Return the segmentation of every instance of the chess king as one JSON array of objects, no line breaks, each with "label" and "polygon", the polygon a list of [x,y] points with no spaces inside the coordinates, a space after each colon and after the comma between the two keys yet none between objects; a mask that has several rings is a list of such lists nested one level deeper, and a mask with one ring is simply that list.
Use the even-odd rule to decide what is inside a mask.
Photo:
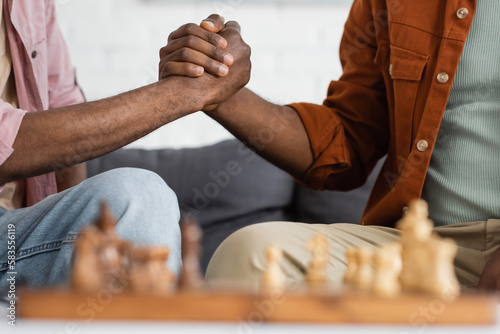
[{"label": "chess king", "polygon": [[[288,279],[305,281],[312,254],[304,247],[318,232],[325,235],[333,247],[325,268],[329,279],[341,283],[346,267],[346,249],[352,247],[377,248],[383,244],[400,242],[402,230],[394,227],[413,199],[425,199],[429,205],[432,233],[457,242],[455,272],[462,288],[500,289],[500,172],[499,165],[500,130],[500,67],[498,63],[500,43],[491,43],[491,36],[500,37],[496,13],[500,12],[500,2],[493,0],[461,2],[457,0],[442,2],[367,0],[354,0],[345,28],[340,47],[340,58],[344,73],[339,79],[332,81],[324,104],[297,103],[284,106],[271,103],[244,88],[222,102],[203,109],[206,113],[268,160],[287,171],[304,184],[317,189],[347,190],[362,186],[379,159],[386,159],[359,224],[308,224],[273,222],[246,227],[226,239],[214,254],[207,271],[208,281],[233,279],[259,281],[266,267],[266,248],[272,244],[282,250],[284,256],[280,264]],[[213,14],[199,26],[192,24],[181,27],[171,35],[167,46],[161,50],[160,79],[175,74],[199,78],[209,75],[221,78],[231,72],[223,63],[237,48],[229,52],[219,36],[237,25]],[[263,129],[272,129],[272,140],[259,136]],[[276,35],[276,31],[270,28],[262,38]],[[256,16],[252,24],[265,25]],[[308,63],[296,64],[307,69]],[[317,61],[311,52],[310,62]]]}]

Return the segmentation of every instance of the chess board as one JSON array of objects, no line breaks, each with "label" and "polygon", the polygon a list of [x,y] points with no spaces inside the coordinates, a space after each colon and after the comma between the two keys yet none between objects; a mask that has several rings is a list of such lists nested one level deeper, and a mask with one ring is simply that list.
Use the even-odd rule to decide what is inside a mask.
[{"label": "chess board", "polygon": [[51,319],[68,319],[84,321],[98,320],[181,321],[248,322],[334,323],[377,324],[394,324],[417,325],[424,323],[435,325],[483,325],[496,323],[497,309],[496,300],[490,296],[470,294],[466,294],[451,302],[431,296],[406,294],[393,298],[383,298],[360,292],[317,291],[263,292],[201,290],[179,291],[171,295],[162,296],[151,294],[120,294],[112,295],[108,293],[84,294],[60,290],[22,291],[19,300],[19,316],[26,318]]},{"label": "chess board", "polygon": [[401,244],[381,246],[378,250],[360,248],[353,250],[344,278],[345,285],[335,286],[326,273],[325,268],[328,258],[328,239],[320,234],[306,246],[313,253],[305,280],[292,285],[286,280],[279,263],[283,252],[271,245],[266,252],[267,266],[260,282],[205,282],[199,266],[201,231],[196,221],[189,217],[181,223],[183,267],[178,282],[166,265],[169,250],[164,247],[136,247],[118,237],[114,229],[116,222],[105,205],[97,222],[82,232],[75,244],[76,254],[70,289],[64,290],[26,290],[20,292],[18,305],[19,315],[25,318],[52,319],[70,319],[83,321],[104,320],[245,322],[250,323],[276,322],[426,325],[484,325],[497,323],[497,302],[492,296],[481,294],[460,294],[460,288],[453,269],[453,259],[457,245],[432,235],[432,224],[427,218],[427,208],[424,202],[416,202],[411,205],[412,210],[403,218]]}]

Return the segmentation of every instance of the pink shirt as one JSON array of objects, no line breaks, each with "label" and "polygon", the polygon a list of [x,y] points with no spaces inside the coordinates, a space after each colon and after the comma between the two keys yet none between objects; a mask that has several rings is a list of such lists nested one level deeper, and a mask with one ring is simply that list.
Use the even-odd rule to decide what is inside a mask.
[{"label": "pink shirt", "polygon": [[[12,154],[13,150],[12,146],[23,118],[26,112],[33,112],[61,107],[84,102],[84,97],[76,81],[75,71],[71,64],[64,40],[55,18],[55,8],[53,0],[2,0],[4,5],[4,14],[8,38],[10,45],[14,73],[19,104],[19,110],[0,99],[0,166]],[[57,192],[56,182],[54,172],[27,179],[27,205],[30,206]]]}]

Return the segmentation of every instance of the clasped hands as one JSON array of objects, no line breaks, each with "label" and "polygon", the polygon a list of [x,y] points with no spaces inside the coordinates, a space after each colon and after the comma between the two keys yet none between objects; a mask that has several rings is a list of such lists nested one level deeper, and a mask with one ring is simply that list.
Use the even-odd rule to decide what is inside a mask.
[{"label": "clasped hands", "polygon": [[203,92],[205,104],[204,111],[214,110],[218,104],[223,102],[235,94],[248,83],[250,79],[251,63],[250,59],[251,49],[243,40],[241,36],[241,29],[238,23],[233,21],[225,22],[221,16],[214,14],[203,21],[199,26],[193,23],[186,24],[170,34],[167,45],[160,50],[159,79],[164,79],[170,76],[182,76],[193,78],[197,83],[192,86],[200,88]]}]

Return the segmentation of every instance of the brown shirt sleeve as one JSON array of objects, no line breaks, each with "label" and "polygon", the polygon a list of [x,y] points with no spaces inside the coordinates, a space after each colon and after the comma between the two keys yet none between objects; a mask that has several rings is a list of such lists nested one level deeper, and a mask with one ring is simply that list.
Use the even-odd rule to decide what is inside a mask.
[{"label": "brown shirt sleeve", "polygon": [[378,31],[383,30],[376,27],[384,21],[374,18],[368,1],[355,0],[346,24],[340,48],[340,57],[344,73],[339,80],[331,83],[328,92],[328,96],[323,105],[317,105],[302,103],[291,105],[299,114],[308,134],[315,161],[301,182],[313,188],[322,189],[349,190],[360,186],[365,183],[376,162],[387,153],[390,135],[387,98],[384,80],[380,67],[376,64]]}]

